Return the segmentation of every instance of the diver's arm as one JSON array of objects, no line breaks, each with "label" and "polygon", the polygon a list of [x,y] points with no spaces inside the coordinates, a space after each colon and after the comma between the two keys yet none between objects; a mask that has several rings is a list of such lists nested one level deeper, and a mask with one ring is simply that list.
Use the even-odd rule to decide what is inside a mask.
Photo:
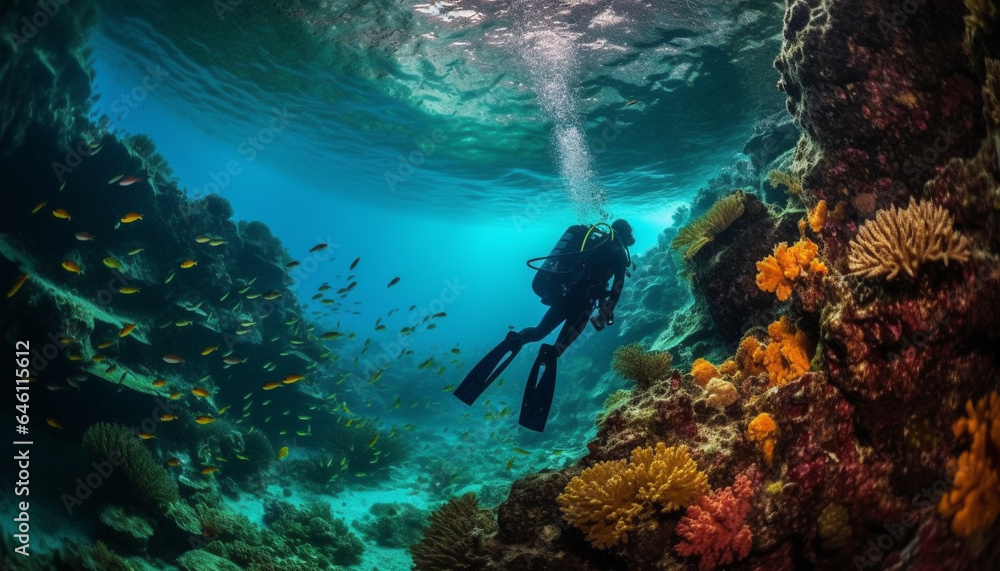
[{"label": "diver's arm", "polygon": [[601,303],[600,310],[604,315],[609,324],[613,321],[614,314],[614,310],[617,304],[623,289],[625,276],[623,269],[615,273],[611,289],[608,293],[608,297]]}]

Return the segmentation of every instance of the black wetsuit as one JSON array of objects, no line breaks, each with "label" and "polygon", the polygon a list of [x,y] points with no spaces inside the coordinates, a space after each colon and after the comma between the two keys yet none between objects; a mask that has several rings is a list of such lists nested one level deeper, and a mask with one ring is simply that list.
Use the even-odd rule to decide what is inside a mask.
[{"label": "black wetsuit", "polygon": [[[537,326],[525,328],[518,332],[523,343],[540,341],[551,333],[561,323],[566,322],[553,346],[557,358],[585,329],[595,307],[600,307],[601,321],[609,323],[613,318],[613,312],[621,293],[629,261],[627,251],[620,241],[614,239],[597,247],[591,252],[576,273],[572,282],[560,297],[556,298]],[[606,289],[610,278],[614,278],[610,291]]]}]

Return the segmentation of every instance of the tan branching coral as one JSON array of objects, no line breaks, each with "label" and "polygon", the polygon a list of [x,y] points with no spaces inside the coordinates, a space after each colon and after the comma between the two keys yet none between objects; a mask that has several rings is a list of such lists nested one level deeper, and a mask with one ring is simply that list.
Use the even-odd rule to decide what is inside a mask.
[{"label": "tan branching coral", "polygon": [[674,250],[684,249],[684,260],[690,260],[700,249],[713,240],[715,236],[726,229],[744,213],[743,192],[735,192],[716,201],[706,213],[683,227],[671,243],[670,248]]},{"label": "tan branching coral", "polygon": [[622,346],[615,350],[612,361],[613,370],[625,379],[633,381],[641,388],[649,388],[657,381],[667,376],[672,370],[672,357],[668,351],[652,351],[648,352],[638,343],[631,344]]},{"label": "tan branching coral", "polygon": [[953,434],[957,439],[967,434],[972,440],[968,450],[963,451],[958,458],[949,461],[949,471],[954,479],[952,489],[940,499],[938,509],[942,516],[952,518],[951,529],[957,536],[966,537],[993,524],[1000,515],[1000,464],[1000,395],[995,391],[983,397],[974,406],[970,398],[966,405],[966,416],[957,420],[953,426]]},{"label": "tan branching coral", "polygon": [[944,208],[930,201],[916,201],[912,196],[906,208],[893,207],[879,211],[875,219],[865,222],[849,245],[848,266],[852,273],[864,277],[874,277],[885,275],[887,280],[893,280],[901,271],[912,277],[923,263],[941,261],[947,266],[950,261],[968,262],[972,249],[967,238],[953,229],[953,219]]},{"label": "tan branching coral", "polygon": [[587,540],[597,548],[604,549],[628,541],[628,534],[642,522],[659,512],[664,513],[688,506],[708,491],[707,475],[698,470],[686,447],[667,447],[661,442],[654,448],[635,448],[631,454],[631,463],[621,460],[600,462],[571,480],[557,500],[565,520],[585,532]]},{"label": "tan branching coral", "polygon": [[778,170],[771,170],[768,174],[768,180],[771,185],[776,188],[780,186],[785,186],[788,193],[796,196],[800,195],[803,189],[802,181],[800,177]]}]

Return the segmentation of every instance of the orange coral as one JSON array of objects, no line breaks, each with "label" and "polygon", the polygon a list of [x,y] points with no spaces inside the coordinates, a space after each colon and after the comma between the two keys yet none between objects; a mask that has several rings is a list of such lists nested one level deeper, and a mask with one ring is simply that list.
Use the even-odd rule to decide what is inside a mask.
[{"label": "orange coral", "polygon": [[827,215],[827,204],[825,200],[820,200],[814,208],[813,210],[808,213],[808,223],[813,232],[819,233],[825,224]]},{"label": "orange coral", "polygon": [[748,427],[747,434],[747,438],[752,442],[757,442],[760,449],[769,465],[772,463],[775,440],[775,434],[777,426],[772,417],[767,413],[761,413],[751,421]]},{"label": "orange coral", "polygon": [[962,452],[958,458],[949,460],[949,471],[954,478],[953,488],[940,499],[938,509],[943,517],[952,517],[951,529],[956,536],[965,537],[990,526],[1000,514],[1000,467],[996,464],[1000,456],[1000,395],[994,390],[990,395],[981,397],[974,408],[971,398],[966,404],[966,416],[957,420],[952,427],[955,438],[968,434],[972,440],[969,449]]},{"label": "orange coral", "polygon": [[764,373],[766,369],[762,366],[762,356],[760,362],[754,357],[762,346],[755,336],[749,335],[741,340],[735,359],[740,371],[744,378]]},{"label": "orange coral", "polygon": [[710,380],[720,376],[719,370],[707,360],[703,358],[699,358],[693,362],[691,373],[697,383],[703,388],[707,385]]},{"label": "orange coral", "polygon": [[728,359],[719,366],[718,370],[720,374],[725,375],[732,375],[739,371],[739,366],[737,362],[733,359]]},{"label": "orange coral", "polygon": [[763,364],[768,373],[770,381],[769,386],[779,386],[787,383],[810,369],[809,354],[811,345],[805,333],[801,329],[797,331],[785,315],[767,327],[771,341],[765,348],[755,351],[754,359]]},{"label": "orange coral", "polygon": [[818,246],[814,243],[807,239],[801,239],[790,247],[784,241],[775,248],[773,255],[769,256],[756,264],[759,273],[756,278],[756,282],[759,288],[764,291],[775,292],[780,301],[786,301],[792,292],[793,282],[801,276],[805,276],[811,273],[824,274],[828,271],[826,266],[817,260]]}]

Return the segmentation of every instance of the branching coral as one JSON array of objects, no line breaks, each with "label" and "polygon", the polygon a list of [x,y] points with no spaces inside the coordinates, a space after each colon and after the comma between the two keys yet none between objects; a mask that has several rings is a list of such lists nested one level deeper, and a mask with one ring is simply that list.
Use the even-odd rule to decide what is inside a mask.
[{"label": "branching coral", "polygon": [[732,486],[721,490],[717,490],[700,498],[696,503],[688,508],[687,512],[677,525],[676,529],[682,540],[674,549],[683,556],[700,556],[699,571],[706,571],[744,558],[749,554],[752,543],[752,533],[745,520],[751,509],[751,499],[756,492],[756,487],[751,479],[744,474],[740,474]]},{"label": "branching coral", "polygon": [[698,358],[693,362],[691,373],[697,383],[704,389],[711,379],[721,376],[719,370],[707,360],[703,358]]},{"label": "branching coral", "polygon": [[640,343],[634,343],[617,348],[613,355],[612,366],[614,371],[626,379],[634,381],[641,388],[648,388],[671,372],[672,358],[669,352],[663,351],[646,352]]},{"label": "branching coral", "polygon": [[761,290],[775,293],[780,301],[786,301],[791,293],[794,282],[800,278],[813,274],[827,274],[827,266],[817,259],[818,246],[810,240],[803,238],[790,247],[784,241],[775,247],[774,253],[756,264],[759,273],[756,278],[756,283]]},{"label": "branching coral", "polygon": [[737,192],[717,200],[709,210],[702,216],[683,227],[671,243],[670,248],[674,250],[684,249],[683,257],[687,260],[691,259],[700,249],[713,240],[715,236],[725,230],[744,213],[743,192]]},{"label": "branching coral", "polygon": [[459,498],[453,498],[429,516],[429,525],[423,532],[423,538],[411,548],[415,571],[458,571],[485,568],[489,559],[485,547],[486,538],[495,534],[497,527],[490,510],[479,508],[476,494],[468,493]]},{"label": "branching coral", "polygon": [[958,458],[949,461],[949,471],[954,478],[953,488],[940,499],[938,509],[942,516],[952,518],[951,529],[957,536],[966,537],[991,525],[1000,514],[1000,449],[1000,395],[995,391],[983,397],[974,406],[971,399],[966,403],[966,416],[957,420],[952,427],[955,438],[967,435],[972,439],[968,450],[962,452]]},{"label": "branching coral", "polygon": [[773,454],[775,442],[775,434],[777,426],[772,417],[767,413],[761,413],[749,423],[747,431],[747,439],[752,442],[756,442],[759,448],[764,455],[765,459],[769,465],[773,463]]},{"label": "branching coral", "polygon": [[852,273],[864,277],[874,277],[885,275],[890,282],[902,271],[912,278],[923,263],[941,261],[947,267],[950,261],[967,262],[971,254],[970,242],[964,235],[954,230],[952,217],[944,208],[930,201],[917,202],[912,196],[906,208],[891,207],[878,212],[875,219],[865,222],[849,245],[848,266]]},{"label": "branching coral", "polygon": [[114,465],[121,461],[119,469],[123,472],[130,488],[139,501],[163,509],[180,498],[177,486],[163,467],[158,464],[152,455],[126,426],[107,423],[97,423],[86,430],[83,435],[83,448],[89,459],[98,462],[110,462]]},{"label": "branching coral", "polygon": [[631,463],[621,460],[600,462],[571,480],[557,500],[566,520],[586,533],[586,538],[596,547],[603,549],[628,541],[628,535],[642,520],[653,516],[657,511],[664,513],[689,505],[708,490],[707,478],[692,460],[686,447],[667,447],[661,442],[654,448],[635,448],[631,454]]}]

